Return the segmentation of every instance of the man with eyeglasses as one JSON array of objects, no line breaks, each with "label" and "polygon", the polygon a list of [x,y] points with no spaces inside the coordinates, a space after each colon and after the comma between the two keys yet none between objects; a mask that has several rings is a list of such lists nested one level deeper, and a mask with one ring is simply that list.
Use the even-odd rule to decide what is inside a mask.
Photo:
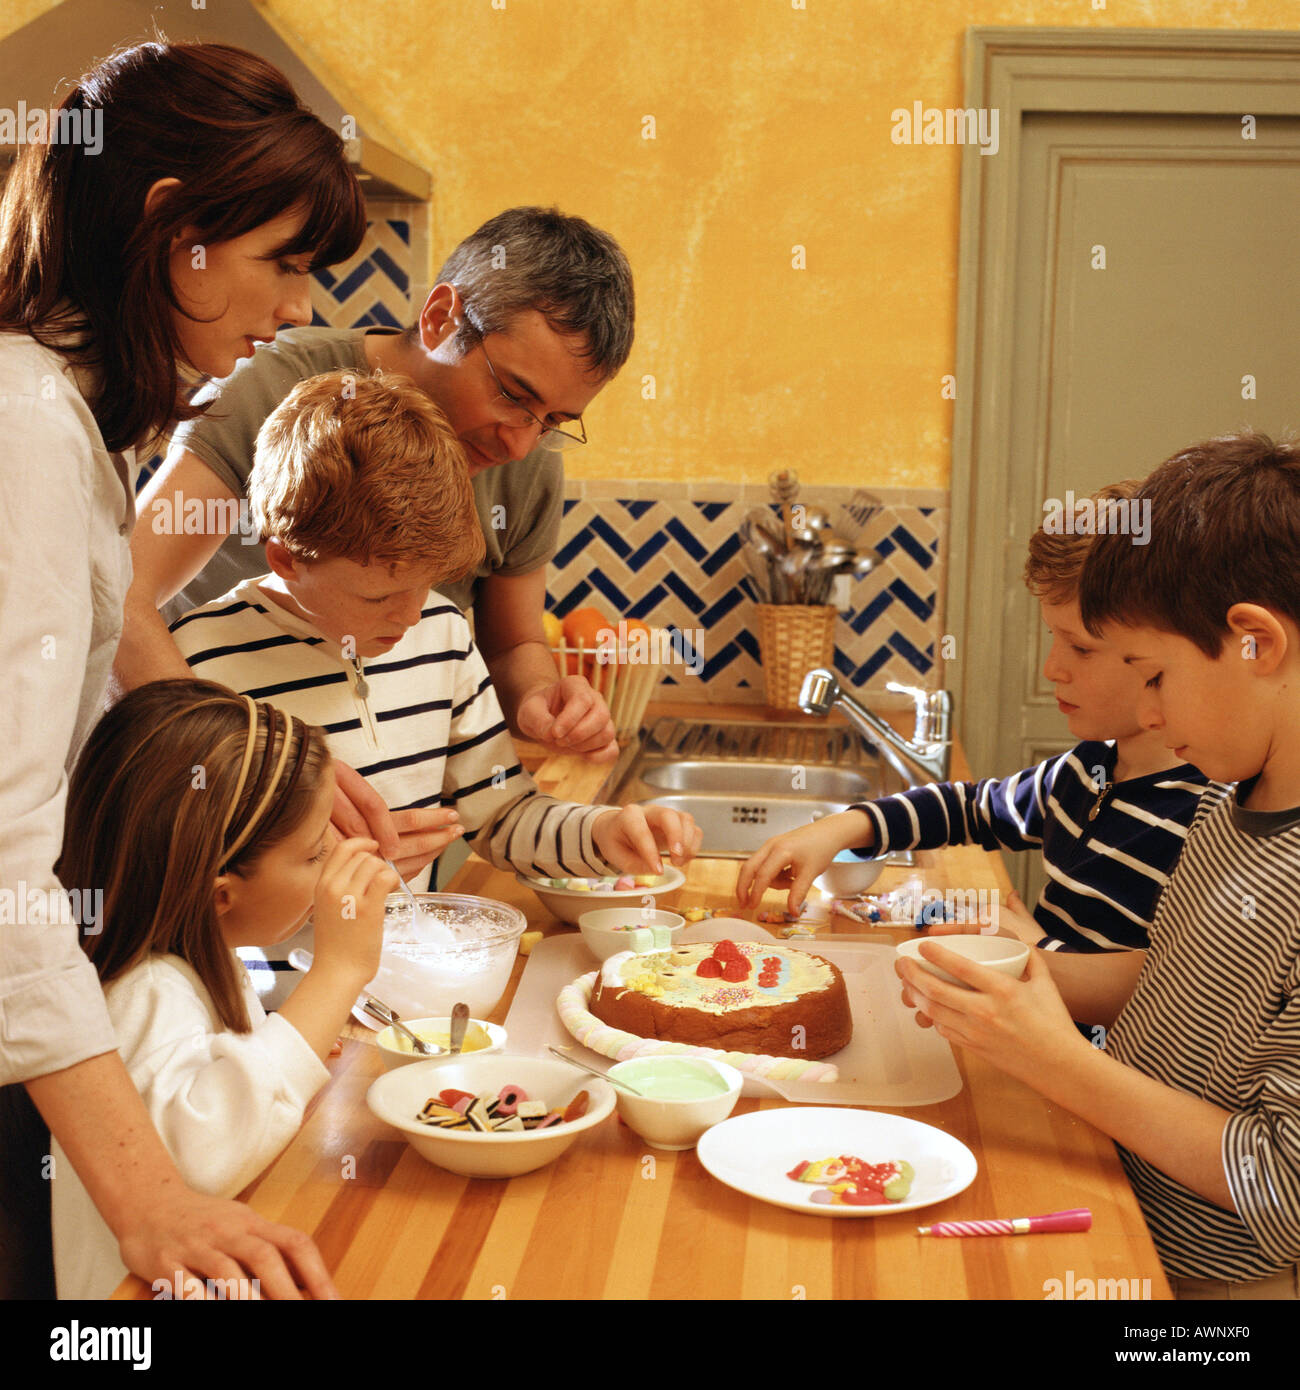
[{"label": "man with eyeglasses", "polygon": [[[560,676],[542,634],[546,565],[556,549],[563,498],[562,452],[587,443],[581,415],[628,358],[633,339],[634,299],[630,268],[615,239],[578,218],[539,208],[517,208],[498,214],[459,245],[444,264],[414,326],[405,331],[295,327],[262,344],[228,378],[205,387],[198,400],[216,397],[207,414],[178,426],[165,461],[140,495],[132,544],[133,575],[113,677],[121,691],[154,679],[191,676],[166,624],[265,570],[264,557],[241,503],[261,423],[299,381],[338,368],[403,373],[435,400],[464,446],[488,553],[477,575],[439,590],[474,616],[475,637],[512,730],[549,747],[603,761],[617,756],[613,725],[603,700],[582,676]],[[340,768],[335,822],[345,834],[373,834],[391,857],[409,860],[418,850],[420,833],[441,830],[450,811],[407,812],[393,819],[356,772]]]}]

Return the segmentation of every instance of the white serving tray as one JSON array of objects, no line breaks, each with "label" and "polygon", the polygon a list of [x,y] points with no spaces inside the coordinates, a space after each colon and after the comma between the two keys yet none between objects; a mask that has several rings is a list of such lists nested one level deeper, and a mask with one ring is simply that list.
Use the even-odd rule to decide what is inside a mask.
[{"label": "white serving tray", "polygon": [[[716,918],[688,926],[679,939],[681,944],[729,939],[773,943],[811,950],[838,965],[845,977],[854,1025],[854,1037],[848,1046],[826,1060],[837,1066],[840,1080],[834,1083],[779,1081],[747,1076],[742,1095],[760,1097],[775,1092],[792,1101],[839,1105],[865,1105],[891,1109],[931,1105],[951,1098],[962,1089],[961,1077],[949,1046],[933,1029],[921,1029],[901,1000],[901,985],[893,969],[895,953],[891,944],[831,939],[782,941],[751,922],[732,918]],[[604,1073],[614,1061],[580,1045],[561,1022],[554,1001],[561,990],[575,979],[598,968],[598,963],[576,931],[546,938],[533,947],[506,1020],[511,1049],[542,1052],[548,1045],[570,1050],[576,1059]]]}]

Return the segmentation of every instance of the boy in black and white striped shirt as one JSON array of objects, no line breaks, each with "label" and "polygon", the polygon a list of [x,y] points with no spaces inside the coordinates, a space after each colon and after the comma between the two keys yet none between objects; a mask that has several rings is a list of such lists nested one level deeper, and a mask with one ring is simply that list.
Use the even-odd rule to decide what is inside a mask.
[{"label": "boy in black and white striped shirt", "polygon": [[[1114,1137],[1166,1268],[1180,1297],[1296,1298],[1300,1292],[1300,699],[1300,446],[1246,434],[1209,441],[1172,457],[1153,473],[1137,495],[1151,509],[1150,544],[1141,549],[1119,534],[1097,537],[1081,576],[1080,607],[1089,630],[1117,642],[1146,685],[1141,718],[1175,752],[1227,787],[1212,787],[1202,798],[1177,867],[1159,902],[1147,952],[1089,956],[1032,952],[1024,980],[1007,980],[929,944],[924,954],[971,987],[963,991],[902,961],[905,997],[928,1023]],[[1094,1049],[1073,1029],[1071,1017],[1109,1023],[1106,1049]]]},{"label": "boy in black and white striped shirt", "polygon": [[[267,419],[259,434],[248,494],[272,571],[190,612],[171,629],[193,672],[324,728],[331,753],[358,771],[391,809],[403,843],[395,865],[417,892],[427,886],[433,855],[462,832],[475,851],[497,866],[544,878],[662,871],[660,848],[680,866],[699,848],[699,831],[692,817],[663,807],[605,807],[564,802],[541,793],[519,760],[488,673],[461,610],[434,590],[438,583],[459,577],[478,562],[484,545],[461,445],[436,406],[405,378],[336,371],[302,381]],[[267,1008],[284,1000],[289,948],[308,945],[305,933],[279,946],[244,951]]]}]

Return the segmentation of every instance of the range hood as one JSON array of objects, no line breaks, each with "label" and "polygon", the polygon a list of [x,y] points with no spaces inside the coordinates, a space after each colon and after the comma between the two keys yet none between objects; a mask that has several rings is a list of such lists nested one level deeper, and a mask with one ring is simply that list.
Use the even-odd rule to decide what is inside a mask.
[{"label": "range hood", "polygon": [[[212,41],[245,48],[271,61],[284,72],[305,104],[330,128],[344,135],[344,115],[353,118],[355,137],[347,140],[348,155],[367,198],[428,201],[431,190],[431,174],[368,129],[343,88],[318,76],[267,14],[251,0],[211,0],[211,8],[195,8],[195,0],[67,0],[0,40],[0,103],[14,111],[52,108],[82,73],[123,44],[151,40],[160,32],[170,41]],[[18,153],[16,143],[0,141],[0,160],[6,163]]]}]

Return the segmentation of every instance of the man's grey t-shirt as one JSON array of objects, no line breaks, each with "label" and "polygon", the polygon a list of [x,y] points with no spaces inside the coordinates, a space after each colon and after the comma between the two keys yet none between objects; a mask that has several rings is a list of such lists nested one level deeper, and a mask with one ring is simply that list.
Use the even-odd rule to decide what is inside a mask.
[{"label": "man's grey t-shirt", "polygon": [[[283,331],[271,343],[260,345],[252,358],[243,360],[229,377],[203,388],[195,403],[212,402],[204,415],[178,425],[170,449],[186,449],[202,460],[227,487],[243,498],[253,463],[256,436],[264,420],[300,381],[331,370],[354,368],[361,374],[370,372],[363,343],[368,329],[301,328]],[[479,580],[488,574],[521,575],[543,567],[556,552],[563,499],[563,468],[559,453],[536,448],[522,460],[486,469],[472,478],[474,496],[487,547],[486,557],[473,577],[438,585],[439,591],[466,611],[471,607]],[[254,531],[251,535],[231,534],[201,572],[161,610],[169,624],[198,606],[224,594],[243,581],[266,573],[265,549]],[[179,526],[183,507],[165,495]]]}]

